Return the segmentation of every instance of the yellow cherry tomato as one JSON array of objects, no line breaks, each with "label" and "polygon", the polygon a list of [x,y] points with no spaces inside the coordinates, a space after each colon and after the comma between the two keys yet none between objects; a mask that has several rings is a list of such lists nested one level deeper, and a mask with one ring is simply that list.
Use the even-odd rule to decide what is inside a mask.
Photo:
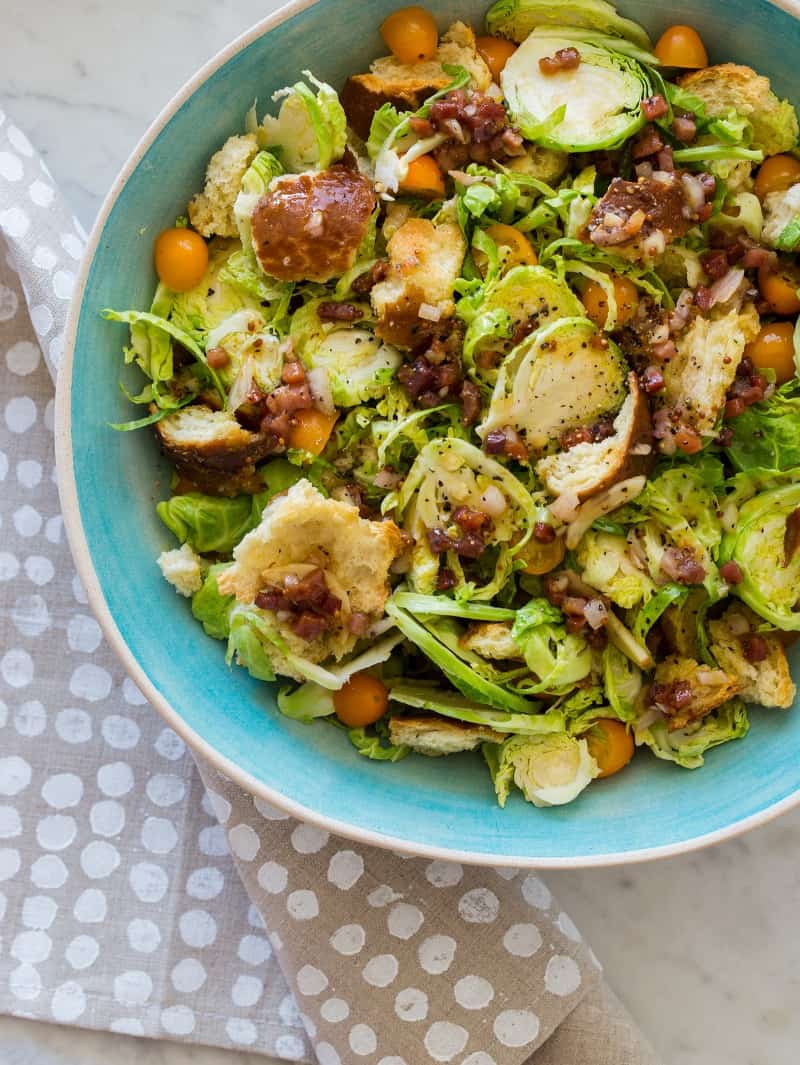
[{"label": "yellow cherry tomato", "polygon": [[400,192],[409,195],[434,199],[445,198],[445,183],[442,171],[431,155],[422,155],[411,161],[408,165],[407,172],[400,185]]},{"label": "yellow cherry tomato", "polygon": [[[614,276],[613,283],[617,312],[616,328],[623,326],[632,318],[638,308],[639,300],[638,290],[634,284],[625,277]],[[605,328],[609,311],[606,293],[602,285],[594,281],[589,281],[581,295],[581,299],[586,309],[586,316],[599,328]]]},{"label": "yellow cherry tomato", "polygon": [[154,248],[155,266],[159,279],[170,289],[177,292],[188,291],[200,282],[207,268],[208,262],[208,248],[200,233],[182,226],[163,230],[156,240]]},{"label": "yellow cherry tomato", "polygon": [[754,190],[758,198],[763,201],[767,195],[773,192],[786,190],[792,185],[800,181],[800,160],[786,154],[779,154],[767,158],[760,167],[754,183]]},{"label": "yellow cherry tomato", "polygon": [[516,50],[517,45],[507,39],[493,36],[481,36],[476,39],[477,50],[490,70],[494,81],[499,84],[501,73],[507,62]]},{"label": "yellow cherry tomato", "polygon": [[766,265],[760,268],[758,276],[759,289],[763,298],[775,314],[785,316],[797,314],[800,310],[800,301],[796,292],[800,286],[800,272],[797,268],[781,262],[776,269]]},{"label": "yellow cherry tomato", "polygon": [[409,6],[397,10],[387,17],[380,26],[380,33],[389,50],[403,63],[409,64],[433,58],[438,44],[438,31],[432,15],[425,9],[419,6]]},{"label": "yellow cherry tomato", "polygon": [[364,727],[377,721],[386,711],[388,704],[388,694],[385,686],[380,679],[366,672],[361,672],[353,675],[344,686],[333,694],[333,702],[336,715],[343,724],[350,728]]},{"label": "yellow cherry tomato", "polygon": [[[536,265],[538,260],[535,250],[526,236],[513,226],[502,223],[494,223],[486,228],[485,232],[497,245],[502,255],[505,248],[504,266],[507,270],[519,265]],[[485,274],[488,259],[480,249],[473,248],[472,255],[476,266],[481,274]]]},{"label": "yellow cherry tomato", "polygon": [[324,450],[337,419],[337,413],[329,414],[315,408],[302,409],[295,413],[287,442],[290,448],[301,449],[318,456]]},{"label": "yellow cherry tomato", "polygon": [[599,719],[584,737],[587,741],[589,752],[596,761],[600,771],[598,779],[610,776],[620,771],[631,761],[634,753],[634,740],[623,723],[614,719]]},{"label": "yellow cherry tomato", "polygon": [[666,29],[659,39],[654,49],[654,53],[663,66],[680,67],[687,69],[698,69],[708,66],[708,57],[706,49],[700,37],[692,27],[681,25],[674,25]]},{"label": "yellow cherry tomato", "polygon": [[775,371],[777,384],[782,385],[793,379],[796,374],[793,337],[795,324],[786,320],[764,325],[755,339],[746,346],[744,354],[751,359],[756,369],[771,369]]},{"label": "yellow cherry tomato", "polygon": [[554,540],[547,542],[541,542],[532,538],[521,551],[520,557],[524,564],[522,571],[527,574],[536,576],[548,573],[557,567],[562,562],[566,552],[564,537],[557,536]]}]

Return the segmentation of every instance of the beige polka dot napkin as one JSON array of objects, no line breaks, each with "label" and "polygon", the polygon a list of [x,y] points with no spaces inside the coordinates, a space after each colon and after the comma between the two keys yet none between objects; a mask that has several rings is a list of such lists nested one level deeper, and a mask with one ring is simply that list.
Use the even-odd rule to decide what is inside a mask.
[{"label": "beige polka dot napkin", "polygon": [[64,542],[54,479],[51,382],[62,350],[64,317],[84,239],[27,139],[0,113],[0,256],[0,426],[0,1007],[2,1011],[64,1023],[259,1050],[293,1061],[374,1065],[523,1065],[656,1065],[652,1053],[602,981],[597,963],[572,922],[535,874],[405,857],[349,843],[286,817],[198,762],[199,776],[181,740],[162,724],[114,659],[89,611]]}]

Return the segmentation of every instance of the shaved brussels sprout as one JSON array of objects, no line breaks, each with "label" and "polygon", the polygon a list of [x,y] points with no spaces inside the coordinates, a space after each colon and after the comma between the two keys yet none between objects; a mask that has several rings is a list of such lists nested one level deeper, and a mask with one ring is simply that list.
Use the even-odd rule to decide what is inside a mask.
[{"label": "shaved brussels sprout", "polygon": [[650,40],[645,30],[637,23],[621,16],[613,5],[603,0],[496,0],[486,15],[487,33],[507,37],[519,43],[524,41],[535,28],[548,26],[569,27],[591,30],[614,37],[625,39],[644,49],[650,49]]},{"label": "shaved brussels sprout", "polygon": [[[501,84],[514,122],[527,140],[555,150],[577,152],[617,148],[642,128],[646,121],[640,104],[654,92],[650,78],[640,63],[621,52],[593,44],[570,33],[563,34],[534,30],[505,64],[501,77]],[[561,50],[578,46],[581,61],[577,67],[552,74],[543,74],[538,62]]]},{"label": "shaved brussels sprout", "polygon": [[571,317],[551,322],[524,340],[507,356],[500,369],[486,418],[477,431],[484,440],[489,431],[510,426],[521,433],[531,453],[542,453],[568,429],[589,424],[603,415],[617,411],[625,397],[625,385],[628,369],[619,348],[609,339],[604,346],[597,344],[598,330],[587,318]]},{"label": "shaved brussels sprout", "polygon": [[609,643],[603,652],[603,679],[608,700],[614,712],[619,719],[627,723],[636,720],[638,701],[643,688],[642,671],[615,646]]},{"label": "shaved brussels sprout", "polygon": [[796,550],[797,535],[793,528],[800,503],[800,483],[795,482],[758,494],[739,508],[734,527],[723,536],[720,551],[720,562],[735,561],[744,575],[741,583],[732,587],[731,592],[739,597],[764,619],[783,630],[800,631],[800,612],[797,608],[800,600],[800,551]]},{"label": "shaved brussels sprout", "polygon": [[550,605],[546,599],[533,599],[518,611],[512,629],[512,638],[522,651],[527,665],[537,679],[532,683],[525,682],[525,690],[532,694],[542,693],[559,694],[569,691],[592,671],[592,651],[582,636],[566,632],[562,611]]},{"label": "shaved brussels sprout", "polygon": [[521,790],[526,800],[539,807],[546,807],[565,804],[575,799],[599,773],[598,765],[590,754],[586,740],[574,738],[563,732],[542,736],[512,736],[501,744],[484,744],[482,750],[491,774],[499,804],[504,807],[513,783]]},{"label": "shaved brussels sprout", "polygon": [[234,204],[234,215],[244,250],[251,252],[251,219],[253,211],[258,202],[267,192],[274,178],[284,173],[284,169],[279,160],[270,152],[260,150],[243,176],[240,191]]},{"label": "shaved brussels sprout", "polygon": [[[543,713],[528,712],[510,713],[491,709],[484,703],[472,701],[461,694],[440,689],[427,684],[402,681],[393,683],[389,689],[389,699],[410,707],[425,709],[445,717],[469,723],[483,725],[501,732],[522,735],[537,735],[563,732],[565,727],[565,715],[560,710],[549,710]],[[528,703],[529,708],[536,708],[536,703]]]},{"label": "shaved brussels sprout", "polygon": [[749,729],[749,722],[745,705],[741,700],[735,699],[726,703],[700,720],[680,730],[670,731],[663,719],[657,720],[644,729],[637,729],[635,733],[637,744],[648,746],[658,758],[674,762],[686,769],[700,768],[704,763],[704,754],[713,747],[746,735]]},{"label": "shaved brussels sprout", "polygon": [[308,682],[293,690],[282,688],[279,692],[277,698],[277,706],[282,714],[290,718],[304,722],[309,722],[317,718],[333,715],[335,711],[332,692],[314,683]]},{"label": "shaved brussels sprout", "polygon": [[[217,371],[226,389],[231,389],[228,399],[228,407],[235,391],[231,387],[239,375],[249,383],[254,383],[267,394],[280,384],[283,361],[280,338],[274,330],[266,326],[260,313],[242,309],[216,325],[207,335],[207,349],[223,348],[228,357],[227,363]],[[237,407],[243,397],[234,397],[234,401]]]},{"label": "shaved brussels sprout", "polygon": [[634,561],[625,537],[604,532],[595,532],[591,530],[583,536],[576,550],[576,560],[582,571],[583,579],[622,608],[632,608],[650,596],[656,590],[653,581]]},{"label": "shaved brussels sprout", "polygon": [[[511,574],[514,557],[528,541],[537,518],[537,505],[521,482],[499,463],[465,440],[452,437],[432,440],[421,450],[396,498],[388,497],[388,505],[396,505],[398,518],[415,541],[409,578],[413,590],[430,595],[435,589],[441,558],[446,557],[446,563],[456,578],[454,589],[457,598],[488,600],[498,593]],[[458,555],[452,549],[443,556],[431,552],[427,534],[430,529],[451,529],[451,513],[460,505],[483,511],[488,497],[497,513],[493,516],[493,529],[486,543],[500,549],[491,579],[483,585],[468,584]]]},{"label": "shaved brussels sprout", "polygon": [[302,81],[273,94],[273,100],[283,100],[277,117],[267,116],[262,120],[263,138],[266,147],[274,148],[288,171],[297,172],[311,169],[324,170],[341,157],[346,147],[346,116],[335,91],[329,84],[319,81],[307,70],[302,73],[312,85],[312,89]]}]

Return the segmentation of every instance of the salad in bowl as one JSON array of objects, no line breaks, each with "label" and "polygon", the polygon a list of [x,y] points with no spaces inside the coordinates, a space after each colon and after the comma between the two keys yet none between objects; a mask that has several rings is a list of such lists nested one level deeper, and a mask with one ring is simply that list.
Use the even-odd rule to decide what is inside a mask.
[{"label": "salad in bowl", "polygon": [[797,115],[760,73],[733,63],[709,66],[703,42],[691,27],[673,26],[656,43],[604,0],[496,0],[480,33],[458,20],[440,36],[431,14],[416,6],[395,11],[380,26],[389,54],[334,88],[304,70],[263,116],[256,104],[208,163],[205,183],[154,246],[158,286],[148,310],[108,309],[104,317],[130,327],[124,355],[146,378],[130,399],[144,410],[116,431],[151,431],[174,468],[170,497],[156,507],[176,543],[157,563],[228,661],[279,687],[277,710],[296,720],[339,728],[360,756],[383,761],[471,752],[485,760],[501,806],[514,789],[540,808],[571,802],[592,782],[624,770],[639,746],[683,768],[700,768],[709,748],[747,735],[748,707],[789,708],[796,694],[784,650],[800,626],[800,388],[798,381],[800,194]]}]

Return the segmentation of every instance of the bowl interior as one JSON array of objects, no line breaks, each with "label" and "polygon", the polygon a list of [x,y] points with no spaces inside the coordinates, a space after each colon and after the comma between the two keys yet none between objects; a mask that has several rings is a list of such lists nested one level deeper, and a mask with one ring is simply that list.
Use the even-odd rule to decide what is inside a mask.
[{"label": "bowl interior", "polygon": [[[147,307],[153,290],[152,239],[183,210],[189,194],[200,186],[206,160],[228,135],[238,130],[255,96],[265,108],[273,91],[294,80],[304,67],[337,86],[382,50],[376,27],[398,0],[320,0],[234,52],[187,96],[131,165],[96,237],[72,346],[61,373],[72,388],[60,406],[62,446],[68,446],[67,424],[71,421],[71,451],[61,455],[67,526],[96,609],[141,686],[161,708],[172,707],[184,735],[247,776],[251,789],[282,798],[339,831],[390,837],[393,844],[426,851],[458,852],[477,861],[578,865],[669,852],[763,814],[800,789],[800,714],[754,709],[750,737],[711,752],[702,772],[688,773],[641,752],[628,772],[586,791],[579,801],[558,809],[539,812],[515,796],[502,812],[495,805],[488,773],[477,754],[434,760],[414,756],[392,766],[359,758],[338,729],[294,723],[276,713],[272,688],[224,665],[223,645],[207,638],[191,616],[189,605],[162,580],[154,558],[175,542],[155,514],[154,503],[168,494],[169,474],[148,431],[118,434],[107,427],[132,415],[118,388],[126,329],[100,320],[101,308]],[[792,97],[794,47],[800,46],[800,26],[790,14],[762,0],[699,0],[671,5],[668,13],[649,0],[623,0],[619,7],[657,36],[668,22],[696,25],[710,49],[713,60],[745,61],[771,77],[778,93]],[[430,4],[443,27],[458,16],[480,25],[486,5],[482,0]]]}]

